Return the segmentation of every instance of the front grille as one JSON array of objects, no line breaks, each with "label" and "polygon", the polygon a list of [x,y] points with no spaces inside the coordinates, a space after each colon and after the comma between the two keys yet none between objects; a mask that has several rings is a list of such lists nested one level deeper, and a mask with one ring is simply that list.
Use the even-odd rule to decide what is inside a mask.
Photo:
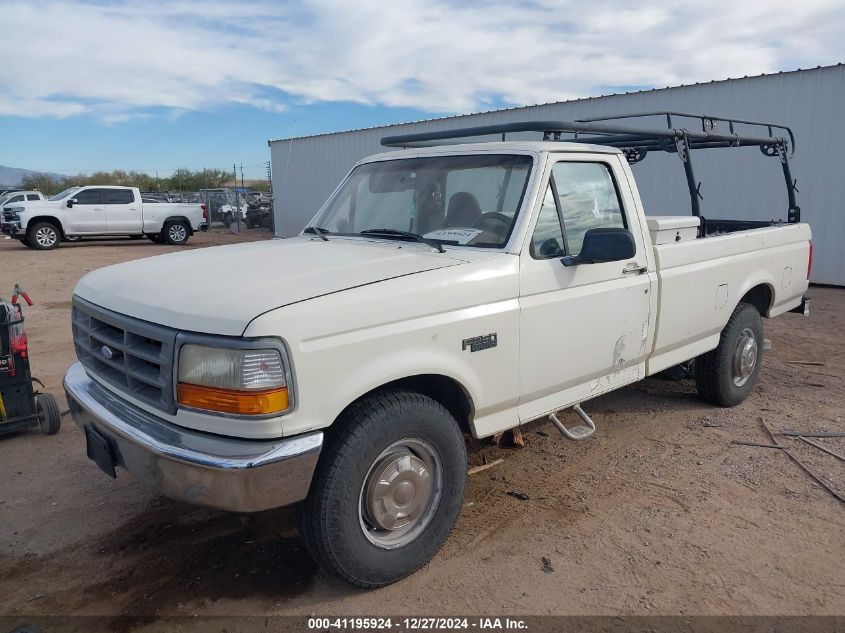
[{"label": "front grille", "polygon": [[74,343],[77,356],[88,372],[94,377],[137,399],[166,412],[175,412],[172,382],[173,376],[174,349],[177,330],[154,324],[104,309],[74,295],[72,313],[72,327]]}]

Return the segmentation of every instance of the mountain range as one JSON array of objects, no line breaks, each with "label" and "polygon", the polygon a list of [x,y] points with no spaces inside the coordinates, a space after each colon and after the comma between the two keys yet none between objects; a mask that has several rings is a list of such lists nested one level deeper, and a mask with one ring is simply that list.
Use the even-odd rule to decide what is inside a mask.
[{"label": "mountain range", "polygon": [[25,176],[42,174],[57,179],[64,178],[59,174],[47,172],[42,172],[0,165],[0,185],[7,187],[14,187],[19,185],[21,181]]}]

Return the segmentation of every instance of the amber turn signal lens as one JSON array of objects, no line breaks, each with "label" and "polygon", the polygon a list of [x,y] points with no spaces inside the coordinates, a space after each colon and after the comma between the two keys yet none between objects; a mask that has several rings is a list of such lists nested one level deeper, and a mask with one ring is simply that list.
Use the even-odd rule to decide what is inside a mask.
[{"label": "amber turn signal lens", "polygon": [[194,385],[186,383],[177,383],[177,400],[179,404],[199,409],[243,415],[264,415],[283,412],[289,407],[288,391],[286,387],[257,391],[240,391]]}]

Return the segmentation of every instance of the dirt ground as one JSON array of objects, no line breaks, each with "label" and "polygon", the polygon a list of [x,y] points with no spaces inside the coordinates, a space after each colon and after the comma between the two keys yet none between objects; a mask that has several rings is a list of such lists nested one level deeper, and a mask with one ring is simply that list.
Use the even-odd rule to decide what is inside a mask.
[{"label": "dirt ground", "polygon": [[[115,481],[106,477],[85,457],[84,438],[66,416],[60,434],[46,437],[36,431],[0,438],[0,615],[60,615],[139,616],[138,627],[171,615],[368,614],[686,614],[768,615],[845,614],[845,507],[780,450],[734,445],[731,440],[772,441],[764,429],[845,430],[845,289],[813,288],[812,317],[790,314],[764,323],[771,345],[758,386],[748,401],[733,409],[717,409],[697,401],[693,383],[650,379],[585,404],[600,429],[594,438],[578,443],[563,440],[546,421],[527,425],[525,449],[474,446],[470,459],[476,465],[502,458],[504,462],[470,477],[464,510],[443,551],[423,570],[392,586],[376,591],[356,590],[322,573],[303,552],[288,509],[244,516],[192,507],[165,500],[121,472]],[[22,283],[37,304],[26,312],[33,370],[58,397],[63,372],[74,359],[70,329],[70,302],[73,285],[87,270],[177,249],[144,241],[72,243],[52,252],[37,252],[0,238],[0,292],[7,295],[14,282]],[[845,463],[801,442],[778,435],[778,439],[845,496]],[[266,232],[241,236],[218,234],[194,236],[189,248],[266,237]],[[820,439],[828,448],[845,454],[845,439]],[[528,494],[523,501],[508,492]]]}]

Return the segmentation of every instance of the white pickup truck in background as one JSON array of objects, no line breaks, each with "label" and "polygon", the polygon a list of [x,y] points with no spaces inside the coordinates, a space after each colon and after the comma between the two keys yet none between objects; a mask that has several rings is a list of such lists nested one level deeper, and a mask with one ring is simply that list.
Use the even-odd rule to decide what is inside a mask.
[{"label": "white pickup truck in background", "polygon": [[[358,586],[375,587],[396,581],[425,565],[444,543],[462,507],[467,467],[464,434],[482,438],[546,417],[569,439],[584,440],[596,431],[581,403],[692,359],[698,393],[718,407],[739,405],[755,386],[763,359],[763,319],[805,309],[812,250],[810,226],[800,223],[786,151],[791,139],[770,136],[779,126],[764,124],[764,137],[739,135],[742,124],[732,120],[730,132],[718,132],[718,117],[706,117],[700,133],[673,126],[657,129],[587,122],[531,122],[383,139],[383,145],[403,148],[359,161],[300,237],[197,250],[124,263],[88,273],[74,290],[72,325],[78,362],[67,371],[64,382],[72,417],[85,434],[88,456],[112,478],[119,466],[172,499],[246,513],[297,503],[300,534],[309,552],[323,567]],[[787,183],[789,224],[697,218],[697,187],[692,174],[690,150],[719,148],[742,151],[744,145],[779,160]],[[652,151],[677,152],[686,167],[694,216],[647,217],[630,166]],[[426,146],[435,141],[541,131],[545,140]],[[221,288],[238,287],[237,301],[221,301]],[[575,132],[574,143],[559,138]]]},{"label": "white pickup truck in background", "polygon": [[13,206],[19,206],[27,202],[40,201],[46,199],[40,191],[32,190],[27,191],[21,190],[10,191],[0,196],[0,214],[3,208]]},{"label": "white pickup truck in background", "polygon": [[195,231],[207,228],[205,207],[200,204],[155,203],[143,202],[138,188],[115,186],[82,186],[68,189],[45,200],[20,202],[6,205],[0,211],[0,231],[20,240],[23,245],[44,251],[55,248],[63,241],[96,236],[117,236],[146,237],[155,243],[184,244]]}]

